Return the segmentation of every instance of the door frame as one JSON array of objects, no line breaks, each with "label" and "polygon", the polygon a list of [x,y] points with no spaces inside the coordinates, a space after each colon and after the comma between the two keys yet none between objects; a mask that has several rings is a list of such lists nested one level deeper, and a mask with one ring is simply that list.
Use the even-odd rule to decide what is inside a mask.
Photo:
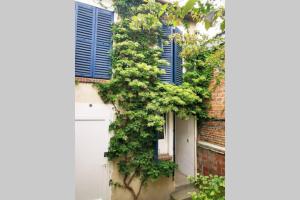
[{"label": "door frame", "polygon": [[[194,147],[194,154],[193,158],[194,166],[194,177],[197,173],[197,132],[198,134],[197,127],[198,129],[197,124],[197,120],[195,116],[194,118],[194,145],[193,143]],[[173,136],[174,134],[173,141],[174,160],[173,160],[177,165],[176,158],[176,137],[177,139],[176,134],[176,114],[174,113],[173,117],[174,125],[173,123],[174,129],[174,131]]]}]

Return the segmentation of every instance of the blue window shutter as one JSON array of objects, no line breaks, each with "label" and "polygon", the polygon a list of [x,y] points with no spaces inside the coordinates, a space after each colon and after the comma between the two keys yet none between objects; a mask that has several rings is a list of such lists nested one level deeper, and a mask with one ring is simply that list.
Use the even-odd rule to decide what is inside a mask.
[{"label": "blue window shutter", "polygon": [[112,34],[111,25],[112,27],[114,13],[113,12],[98,8],[96,8],[96,21],[95,23],[96,27],[95,31],[94,62],[93,77],[95,78],[110,79],[111,69],[111,58],[110,53],[112,46]]},{"label": "blue window shutter", "polygon": [[[174,69],[174,81],[176,85],[181,85],[182,83],[182,73],[183,75],[182,68],[182,57],[181,59],[180,54],[182,50],[182,49],[176,42],[175,40],[174,42],[174,55],[173,59]],[[181,35],[181,32],[177,27],[175,30],[175,33],[180,33]]]},{"label": "blue window shutter", "polygon": [[75,5],[76,15],[76,23],[75,27],[76,31],[75,40],[75,76],[88,77],[92,77],[93,47],[93,39],[94,25],[94,21],[95,9],[91,6],[84,4],[80,3],[76,3]]},{"label": "blue window shutter", "polygon": [[[166,73],[160,76],[160,79],[165,82],[169,83],[173,83],[173,46],[173,41],[169,41],[169,44],[167,45],[163,45],[163,49],[162,58],[168,61],[170,65],[168,66],[160,66],[161,69],[165,70]],[[173,30],[172,27],[164,25],[162,27],[163,38],[168,38],[170,34],[171,35]]]}]

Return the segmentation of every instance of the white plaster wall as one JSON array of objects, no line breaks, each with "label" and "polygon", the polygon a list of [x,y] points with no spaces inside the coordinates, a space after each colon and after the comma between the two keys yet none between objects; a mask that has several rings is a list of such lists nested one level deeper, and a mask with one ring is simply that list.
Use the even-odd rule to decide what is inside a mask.
[{"label": "white plaster wall", "polygon": [[94,88],[92,84],[86,83],[79,83],[79,84],[75,86],[75,103],[89,103],[104,104],[104,103],[98,94],[96,89]]},{"label": "white plaster wall", "polygon": [[[163,177],[158,180],[154,182],[150,181],[150,183],[142,190],[141,199],[146,200],[154,200],[152,199],[160,200],[164,200],[169,198],[170,193],[174,191],[175,187],[175,184],[172,177],[168,178]],[[92,104],[95,106],[104,107],[102,106],[111,107],[110,103],[106,106],[100,97],[96,88],[93,87],[93,84],[89,83],[78,83],[75,87],[75,104]],[[108,195],[111,195],[111,199],[103,199],[106,200],[128,200],[132,199],[132,198],[129,192],[122,189],[118,188],[111,187]],[[168,125],[168,130],[171,134],[168,140],[168,146],[169,154],[173,155],[173,122],[172,114],[169,114],[169,123],[171,122],[172,124]],[[118,171],[118,169],[115,163],[110,162],[108,166],[109,168],[109,175],[113,180],[118,181],[122,180]],[[81,118],[89,118],[92,116],[97,117],[94,112],[88,116],[81,114],[80,115]],[[109,115],[108,117],[112,119],[107,111],[105,111],[104,116]],[[137,181],[134,181],[134,188],[137,189]],[[101,130],[98,131],[101,132]]]},{"label": "white plaster wall", "polygon": [[[93,6],[107,10],[112,11],[114,11],[113,4],[112,0],[101,0],[101,2],[100,4],[100,0],[75,0],[75,2],[79,2],[87,4]],[[114,21],[115,23],[118,19],[118,15],[115,11],[114,13]]]},{"label": "white plaster wall", "polygon": [[[113,4],[112,0],[101,0],[101,5],[100,2],[99,4],[100,0],[75,0],[75,1],[84,3],[97,7],[112,11],[114,11]],[[220,27],[219,29],[220,22],[218,22],[216,26],[207,30],[205,28],[203,24],[196,24],[198,25],[195,27],[190,28],[198,31],[202,34],[206,34],[210,37],[216,36],[215,35],[220,32]],[[225,0],[214,0],[215,5],[218,6],[225,6]],[[186,2],[188,0],[165,0],[169,2],[174,2],[179,1],[179,5],[183,6]],[[114,21],[117,21],[118,19],[118,15],[115,11],[114,16]],[[179,26],[178,28],[184,33],[186,32],[183,26]]]},{"label": "white plaster wall", "polygon": [[[206,30],[204,24],[197,24],[196,26],[191,24],[190,31],[197,31],[201,34],[207,35],[207,36],[211,38],[217,34],[221,32],[220,28],[220,20],[219,20],[214,27],[210,28],[211,29]],[[214,0],[214,4],[218,7],[222,7],[221,6],[225,7],[225,0]],[[179,3],[182,7],[186,2],[187,0],[179,0]],[[184,33],[186,33],[186,31],[183,26],[179,26],[178,28]],[[169,0],[170,2],[174,2],[178,0]],[[203,0],[203,2],[206,2],[208,0]]]},{"label": "white plaster wall", "polygon": [[[92,84],[86,83],[80,83],[75,86],[75,103],[84,103],[99,104],[103,105],[104,103],[99,96],[97,91]],[[159,181],[155,183],[151,184],[145,189],[145,193],[142,195],[144,199],[151,199],[151,194],[156,194],[156,199],[165,199],[174,188],[174,183],[171,178],[166,178]],[[168,138],[167,147],[169,155],[174,156],[173,147],[173,136],[174,138],[173,131],[174,127],[173,120],[173,114],[170,113],[168,120]],[[100,5],[98,0],[76,0],[76,1],[88,4],[97,7],[113,11],[112,0],[103,0],[104,7]],[[113,194],[112,199],[119,199],[119,197],[123,197],[124,191],[117,191],[119,192],[114,191]],[[210,29],[212,30],[206,31],[211,35],[216,34],[217,30]],[[114,173],[113,177],[118,177],[119,175],[116,169],[111,173]],[[205,30],[198,25],[196,28],[200,30],[201,32],[205,33]],[[115,21],[117,21],[117,13],[115,13]],[[159,190],[158,188],[161,188],[164,187],[164,191]],[[224,2],[224,0],[220,0],[218,1]],[[121,198],[125,200],[128,198]],[[182,0],[181,3],[185,3]]]},{"label": "white plaster wall", "polygon": [[[93,86],[92,84],[88,83],[79,83],[75,88],[75,103],[80,103],[97,104],[104,105],[104,103],[100,97],[97,91]],[[164,142],[159,142],[159,145],[164,145],[159,147],[160,149],[164,149],[165,150],[160,153],[166,153],[172,156],[173,154],[173,131],[174,127],[173,120],[173,114],[169,112],[167,120],[167,130],[166,137]]]},{"label": "white plaster wall", "polygon": [[[76,0],[74,1],[80,2],[91,5],[97,7],[105,9],[112,11],[113,11],[113,6],[112,6],[113,4],[111,0],[101,0],[101,4],[99,3],[100,1],[98,0]],[[103,7],[104,6],[106,7]]]}]

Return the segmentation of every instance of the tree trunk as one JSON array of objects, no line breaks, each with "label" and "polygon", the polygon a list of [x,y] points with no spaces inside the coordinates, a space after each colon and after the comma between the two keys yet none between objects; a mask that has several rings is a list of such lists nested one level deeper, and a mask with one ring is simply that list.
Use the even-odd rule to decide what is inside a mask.
[{"label": "tree trunk", "polygon": [[133,200],[138,200],[139,197],[143,186],[145,182],[143,179],[140,183],[140,184],[137,194],[134,190],[130,185],[130,184],[134,178],[135,174],[135,172],[130,178],[128,182],[127,181],[128,176],[124,176],[123,182],[126,189],[128,189],[131,194],[133,198]]}]

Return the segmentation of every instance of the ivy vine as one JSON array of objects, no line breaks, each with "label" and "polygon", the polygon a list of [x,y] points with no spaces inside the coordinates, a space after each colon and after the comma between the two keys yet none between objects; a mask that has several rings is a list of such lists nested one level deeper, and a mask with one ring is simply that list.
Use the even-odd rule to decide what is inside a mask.
[{"label": "ivy vine", "polygon": [[[210,118],[207,111],[210,107],[209,100],[210,100],[212,91],[219,85],[222,79],[224,79],[225,70],[224,66],[225,58],[225,53],[224,38],[220,37],[208,38],[207,36],[195,33],[187,33],[185,34],[173,34],[172,36],[176,41],[182,48],[181,56],[184,60],[183,66],[186,71],[183,76],[183,87],[190,88],[202,101],[202,103],[196,105],[197,109],[196,116],[199,121],[204,120]],[[212,84],[212,80],[216,80],[214,84]]]},{"label": "ivy vine", "polygon": [[[186,62],[185,66],[187,71],[184,77],[185,83],[179,86],[174,85],[161,82],[159,77],[165,72],[158,67],[169,64],[161,58],[162,50],[158,45],[162,38],[162,34],[161,30],[167,7],[162,5],[154,0],[114,0],[114,5],[121,19],[112,26],[113,37],[112,64],[112,79],[108,82],[95,84],[104,102],[113,104],[115,111],[115,119],[111,124],[109,129],[114,133],[110,140],[108,155],[109,160],[114,161],[118,164],[119,171],[123,178],[122,183],[117,183],[113,181],[114,185],[127,189],[131,194],[134,200],[139,198],[142,188],[151,180],[155,180],[162,176],[170,177],[177,165],[172,161],[163,161],[156,158],[154,149],[158,139],[157,135],[163,132],[163,127],[165,123],[164,116],[166,113],[173,112],[180,118],[187,118],[191,116],[198,116],[199,119],[206,116],[206,108],[204,100],[210,96],[207,90],[208,84],[211,79],[212,68],[208,67],[203,71],[199,64],[203,59],[208,62],[209,55],[203,58],[199,55],[188,54],[184,39],[177,39],[184,49],[182,55]],[[136,190],[132,185],[134,179],[139,180],[139,186]],[[201,69],[201,74],[194,75],[192,71]],[[194,60],[195,55],[198,61]]]}]

